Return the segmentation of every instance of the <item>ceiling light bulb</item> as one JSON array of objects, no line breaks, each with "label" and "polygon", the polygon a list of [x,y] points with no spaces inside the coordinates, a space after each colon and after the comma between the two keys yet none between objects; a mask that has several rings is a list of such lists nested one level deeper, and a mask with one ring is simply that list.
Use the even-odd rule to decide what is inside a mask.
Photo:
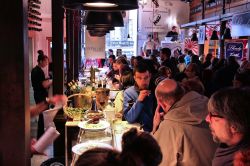
[{"label": "ceiling light bulb", "polygon": [[95,7],[114,7],[119,6],[117,4],[109,3],[105,3],[99,2],[101,3],[87,3],[83,4],[84,6]]}]

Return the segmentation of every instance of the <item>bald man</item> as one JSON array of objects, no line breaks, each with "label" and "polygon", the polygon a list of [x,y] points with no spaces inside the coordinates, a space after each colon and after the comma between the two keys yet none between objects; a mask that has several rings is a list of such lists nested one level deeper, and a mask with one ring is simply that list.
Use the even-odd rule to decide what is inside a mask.
[{"label": "bald man", "polygon": [[[211,134],[209,132],[208,125],[205,120],[207,113],[207,105],[208,99],[204,96],[192,91],[185,93],[184,89],[176,82],[170,79],[166,79],[159,83],[156,89],[156,97],[158,102],[158,106],[155,113],[153,125],[153,133],[154,137],[158,142],[160,146],[163,153],[163,158],[161,166],[175,166],[179,165],[186,166],[210,166],[212,163],[212,159],[216,148],[216,144],[214,144]],[[163,107],[164,113],[159,113],[159,107]]]}]

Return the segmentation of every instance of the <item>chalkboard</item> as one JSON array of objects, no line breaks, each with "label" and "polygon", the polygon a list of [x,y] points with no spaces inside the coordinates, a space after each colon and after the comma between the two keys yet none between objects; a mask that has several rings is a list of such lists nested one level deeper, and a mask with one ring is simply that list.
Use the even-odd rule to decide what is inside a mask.
[{"label": "chalkboard", "polygon": [[225,50],[226,57],[233,56],[235,56],[237,59],[241,59],[243,55],[243,46],[244,46],[242,42],[229,42],[227,43],[226,44],[226,52]]}]

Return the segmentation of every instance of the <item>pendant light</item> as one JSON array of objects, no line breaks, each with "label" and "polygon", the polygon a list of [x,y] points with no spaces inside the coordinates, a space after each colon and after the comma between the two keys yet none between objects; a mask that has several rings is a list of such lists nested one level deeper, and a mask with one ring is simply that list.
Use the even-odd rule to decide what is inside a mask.
[{"label": "pendant light", "polygon": [[85,18],[83,22],[83,24],[89,26],[87,25],[98,26],[109,26],[120,27],[124,26],[124,23],[121,12],[104,12],[88,11],[86,14]]},{"label": "pendant light", "polygon": [[226,28],[225,30],[222,38],[225,40],[226,39],[232,39],[231,32],[230,28]]},{"label": "pendant light", "polygon": [[84,7],[101,8],[115,7],[118,6],[116,1],[114,0],[83,0],[79,1],[80,4],[81,2]]},{"label": "pendant light", "polygon": [[88,25],[86,29],[88,30],[92,30],[103,31],[108,31],[106,30],[111,31],[109,30],[114,30],[114,27],[88,27]]},{"label": "pendant light", "polygon": [[197,33],[195,31],[192,35],[191,40],[192,41],[198,41]]},{"label": "pendant light", "polygon": [[79,10],[96,11],[100,11],[104,12],[111,11],[115,11],[130,10],[137,9],[139,8],[138,4],[138,0],[64,0],[64,7],[68,9],[75,10]]},{"label": "pendant light", "polygon": [[217,33],[217,31],[215,29],[212,33],[210,40],[219,40]]}]

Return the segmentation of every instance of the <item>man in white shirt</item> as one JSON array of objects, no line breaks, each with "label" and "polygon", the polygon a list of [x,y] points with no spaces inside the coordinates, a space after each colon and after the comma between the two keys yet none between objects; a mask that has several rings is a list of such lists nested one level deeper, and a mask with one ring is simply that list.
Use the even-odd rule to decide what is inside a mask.
[{"label": "man in white shirt", "polygon": [[154,41],[152,40],[152,36],[150,33],[147,37],[147,41],[144,42],[143,47],[143,52],[144,56],[148,57],[153,51],[154,50],[156,45]]}]

